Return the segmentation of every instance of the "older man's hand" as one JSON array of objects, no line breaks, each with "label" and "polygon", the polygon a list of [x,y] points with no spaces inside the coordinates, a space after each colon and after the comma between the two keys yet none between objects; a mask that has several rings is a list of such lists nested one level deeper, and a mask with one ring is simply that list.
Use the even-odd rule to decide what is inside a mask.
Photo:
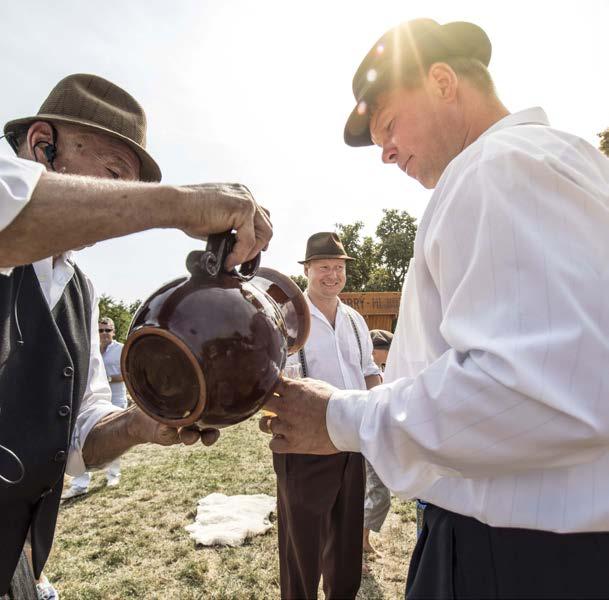
[{"label": "older man's hand", "polygon": [[220,434],[219,430],[212,428],[201,431],[197,429],[185,427],[177,428],[162,424],[153,419],[138,408],[134,412],[134,421],[132,426],[135,431],[134,437],[146,443],[153,443],[166,446],[182,443],[186,445],[191,445],[200,440],[204,445],[209,446],[213,445],[218,439]]},{"label": "older man's hand", "polygon": [[229,270],[238,265],[253,259],[262,250],[266,249],[273,234],[269,211],[257,204],[247,187],[240,184],[219,183],[184,186],[178,189],[186,192],[182,228],[188,235],[195,237],[205,237],[210,234],[219,233],[235,229],[237,241],[226,261],[225,268]]},{"label": "older man's hand", "polygon": [[262,431],[274,435],[269,445],[272,451],[278,453],[294,453],[327,455],[339,452],[329,437],[326,425],[326,411],[329,399],[335,390],[332,386],[323,382],[311,379],[294,380],[284,379],[275,389],[275,394],[263,407],[277,416],[264,416],[260,419],[259,426]]}]

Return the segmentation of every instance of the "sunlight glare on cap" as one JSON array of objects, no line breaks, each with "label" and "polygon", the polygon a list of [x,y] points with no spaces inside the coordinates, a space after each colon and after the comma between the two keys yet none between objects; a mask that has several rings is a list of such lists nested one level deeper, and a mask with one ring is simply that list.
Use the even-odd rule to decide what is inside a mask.
[{"label": "sunlight glare on cap", "polygon": [[360,101],[357,106],[357,112],[359,115],[363,115],[365,114],[367,109],[367,105],[365,101]]},{"label": "sunlight glare on cap", "polygon": [[383,53],[384,51],[384,45],[382,44],[380,44],[376,47],[376,51],[379,55]]},{"label": "sunlight glare on cap", "polygon": [[368,82],[372,82],[376,81],[377,77],[377,73],[376,69],[369,69],[366,75],[367,80]]}]

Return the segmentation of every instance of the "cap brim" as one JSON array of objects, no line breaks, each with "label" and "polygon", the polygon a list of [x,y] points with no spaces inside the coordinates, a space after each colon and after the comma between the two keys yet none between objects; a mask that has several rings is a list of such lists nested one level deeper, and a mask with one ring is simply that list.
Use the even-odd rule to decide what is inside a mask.
[{"label": "cap brim", "polygon": [[352,147],[360,147],[374,145],[370,133],[370,116],[368,106],[362,113],[361,103],[354,108],[349,117],[345,126],[344,133],[344,140],[346,144]]},{"label": "cap brim", "polygon": [[305,264],[313,260],[332,259],[357,260],[352,257],[345,255],[340,256],[327,254],[321,254],[319,255],[314,255],[301,261],[296,261],[300,264]]},{"label": "cap brim", "polygon": [[41,114],[35,116],[18,119],[7,122],[4,127],[4,134],[11,132],[15,128],[24,127],[36,121],[47,121],[60,122],[69,124],[80,125],[108,135],[123,142],[135,152],[140,161],[140,175],[139,180],[147,182],[160,182],[162,177],[161,171],[158,165],[144,148],[129,138],[106,128],[100,126],[93,122],[84,119],[72,118],[58,115],[46,114]]}]

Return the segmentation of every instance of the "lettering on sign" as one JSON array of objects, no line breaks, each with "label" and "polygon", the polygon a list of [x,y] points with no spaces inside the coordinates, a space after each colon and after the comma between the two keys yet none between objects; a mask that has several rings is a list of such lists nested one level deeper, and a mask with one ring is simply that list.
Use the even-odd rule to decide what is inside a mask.
[{"label": "lettering on sign", "polygon": [[399,312],[400,296],[400,292],[381,292],[353,293],[342,293],[340,297],[343,302],[356,310],[365,317],[369,315],[386,315],[397,316]]}]

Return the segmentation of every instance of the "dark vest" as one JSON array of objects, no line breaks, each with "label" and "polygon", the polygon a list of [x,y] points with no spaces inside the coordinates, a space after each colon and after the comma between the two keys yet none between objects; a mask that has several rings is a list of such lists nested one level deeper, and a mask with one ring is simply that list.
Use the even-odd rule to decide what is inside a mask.
[{"label": "dark vest", "polygon": [[[0,482],[0,594],[6,592],[28,531],[31,530],[33,560],[35,575],[39,575],[51,549],[69,447],[75,421],[87,382],[90,350],[91,302],[85,277],[77,267],[61,298],[52,312],[45,300],[33,267],[28,265],[14,269],[10,277],[0,276],[0,444],[16,453],[25,467],[25,476],[19,484],[10,486]],[[14,480],[19,473],[14,462],[0,448],[0,474]]]}]

